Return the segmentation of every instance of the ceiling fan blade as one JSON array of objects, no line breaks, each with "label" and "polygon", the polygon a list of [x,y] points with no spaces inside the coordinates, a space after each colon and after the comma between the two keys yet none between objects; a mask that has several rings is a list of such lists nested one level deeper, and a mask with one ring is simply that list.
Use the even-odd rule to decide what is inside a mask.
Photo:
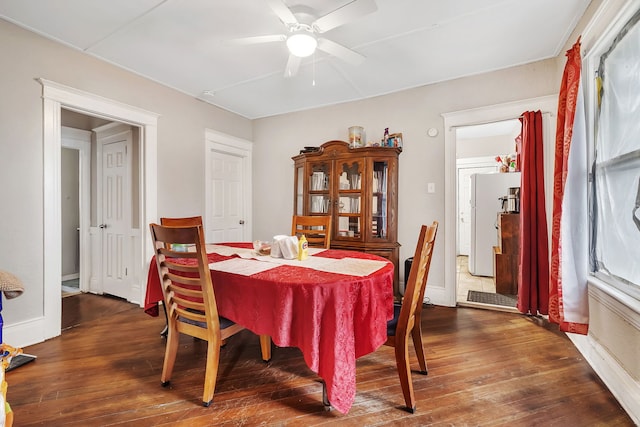
[{"label": "ceiling fan blade", "polygon": [[352,21],[365,15],[377,11],[377,6],[374,0],[355,0],[342,7],[316,20],[311,26],[319,33],[322,33]]},{"label": "ceiling fan blade", "polygon": [[275,35],[270,35],[247,37],[241,38],[231,39],[227,41],[228,44],[237,45],[247,45],[265,43],[282,41],[286,41],[286,35],[282,34]]},{"label": "ceiling fan blade", "polygon": [[286,78],[292,77],[296,75],[298,71],[301,62],[301,58],[293,55],[289,55],[289,58],[285,69],[284,76]]},{"label": "ceiling fan blade", "polygon": [[366,58],[361,54],[330,40],[323,38],[318,38],[318,49],[343,60],[353,65],[360,65]]},{"label": "ceiling fan blade", "polygon": [[282,0],[266,0],[269,5],[274,12],[284,24],[288,25],[293,24],[297,24],[298,22],[296,18],[291,11],[287,6]]}]

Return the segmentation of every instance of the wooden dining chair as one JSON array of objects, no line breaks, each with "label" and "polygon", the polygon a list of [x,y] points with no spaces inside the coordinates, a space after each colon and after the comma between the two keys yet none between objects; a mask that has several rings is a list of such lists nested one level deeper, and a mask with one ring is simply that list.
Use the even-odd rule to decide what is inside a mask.
[{"label": "wooden dining chair", "polygon": [[[221,342],[245,328],[225,318],[219,316],[204,241],[203,229],[201,225],[185,226],[166,226],[150,223],[150,228],[159,276],[163,287],[164,303],[167,308],[168,322],[168,334],[161,380],[163,386],[168,386],[176,359],[180,333],[207,341],[207,354],[204,389],[202,402],[204,406],[209,406],[213,399],[218,370]],[[178,252],[171,250],[172,244],[195,245],[195,252]],[[189,263],[178,262],[177,259],[187,259]]]},{"label": "wooden dining chair", "polygon": [[[160,224],[166,226],[188,226],[203,225],[201,216],[195,216],[191,217],[160,217]],[[166,320],[165,328],[161,332],[161,336],[166,337],[168,333],[168,319],[166,305],[163,304],[163,309],[165,316],[165,322]]]},{"label": "wooden dining chair", "polygon": [[416,404],[410,370],[408,345],[410,336],[412,337],[420,368],[420,374],[428,374],[422,339],[421,317],[424,295],[438,227],[438,222],[434,221],[431,226],[422,225],[421,229],[402,303],[394,303],[394,318],[387,323],[387,340],[385,345],[394,347],[397,367],[401,385],[407,409],[411,413],[415,412]]},{"label": "wooden dining chair", "polygon": [[[170,226],[184,226],[203,225],[202,216],[195,216],[191,217],[160,217],[161,225]],[[261,352],[263,361],[268,362],[271,360],[271,340],[269,336],[265,335],[260,335]],[[166,337],[168,332],[168,327],[167,325],[161,333],[162,336]],[[167,311],[165,305],[165,316],[168,326]],[[220,346],[224,346],[225,343],[223,339]]]},{"label": "wooden dining chair", "polygon": [[292,225],[292,230],[291,235],[298,236],[304,234],[308,242],[309,246],[316,247],[322,247],[327,249],[330,247],[331,227],[331,216],[327,215],[319,215],[315,216],[293,216]]}]

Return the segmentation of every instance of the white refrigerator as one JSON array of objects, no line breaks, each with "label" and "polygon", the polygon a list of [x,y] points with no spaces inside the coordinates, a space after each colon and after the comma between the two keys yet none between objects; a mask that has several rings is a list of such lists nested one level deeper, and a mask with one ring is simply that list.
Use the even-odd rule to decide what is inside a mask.
[{"label": "white refrigerator", "polygon": [[493,246],[497,246],[497,214],[503,211],[500,198],[508,196],[510,187],[520,187],[520,171],[510,173],[499,173],[477,174],[471,175],[471,243],[468,266],[470,273],[477,276],[494,276],[493,259],[494,255]]}]

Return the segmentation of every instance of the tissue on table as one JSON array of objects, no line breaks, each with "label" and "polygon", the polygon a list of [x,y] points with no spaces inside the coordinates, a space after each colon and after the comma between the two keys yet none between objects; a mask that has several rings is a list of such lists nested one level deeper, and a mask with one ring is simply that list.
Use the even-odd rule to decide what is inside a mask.
[{"label": "tissue on table", "polygon": [[287,236],[282,235],[278,235],[273,237],[273,241],[271,247],[271,254],[270,252],[271,257],[276,258],[282,258],[282,252],[280,248],[279,242],[282,238],[286,238]]},{"label": "tissue on table", "polygon": [[[298,240],[297,236],[276,235],[278,236],[274,236],[274,244],[272,245],[271,256],[274,257],[281,257],[287,259],[293,259],[297,258],[298,244]],[[273,249],[277,247],[277,249]]]}]

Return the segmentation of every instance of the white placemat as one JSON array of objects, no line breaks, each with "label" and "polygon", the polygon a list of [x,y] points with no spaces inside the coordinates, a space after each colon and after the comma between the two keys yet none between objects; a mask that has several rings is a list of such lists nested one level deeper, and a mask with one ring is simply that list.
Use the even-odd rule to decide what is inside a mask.
[{"label": "white placemat", "polygon": [[210,269],[248,276],[272,269],[280,265],[286,265],[312,269],[317,271],[321,271],[363,277],[371,274],[384,267],[387,263],[383,261],[354,258],[337,259],[313,256],[327,250],[323,248],[309,248],[309,257],[301,261],[295,259],[289,260],[282,258],[274,258],[268,255],[258,255],[253,249],[241,248],[219,245],[207,244],[207,253],[216,253],[223,256],[236,256],[240,257],[209,264]]},{"label": "white placemat", "polygon": [[214,253],[224,256],[230,256],[237,255],[243,258],[250,258],[256,256],[256,254],[253,249],[244,248],[240,248],[228,246],[212,244],[206,244],[206,250],[207,254]]},{"label": "white placemat", "polygon": [[354,258],[343,258],[341,259],[332,259],[332,262],[323,265],[315,269],[322,271],[342,274],[363,277],[369,275],[382,268],[388,263],[384,261]]},{"label": "white placemat", "polygon": [[223,261],[210,263],[208,267],[212,270],[237,274],[245,276],[249,276],[278,267],[278,265],[273,263],[257,262],[251,259],[236,258],[232,258]]}]

